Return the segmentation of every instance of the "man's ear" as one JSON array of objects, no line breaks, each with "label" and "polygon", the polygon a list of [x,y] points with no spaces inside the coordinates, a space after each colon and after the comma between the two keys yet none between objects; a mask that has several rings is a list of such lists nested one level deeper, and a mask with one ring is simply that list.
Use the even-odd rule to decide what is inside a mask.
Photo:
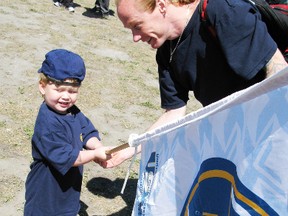
[{"label": "man's ear", "polygon": [[166,11],[167,7],[166,9],[168,3],[167,0],[156,0],[156,4],[161,14],[163,14],[164,17],[166,13]]}]

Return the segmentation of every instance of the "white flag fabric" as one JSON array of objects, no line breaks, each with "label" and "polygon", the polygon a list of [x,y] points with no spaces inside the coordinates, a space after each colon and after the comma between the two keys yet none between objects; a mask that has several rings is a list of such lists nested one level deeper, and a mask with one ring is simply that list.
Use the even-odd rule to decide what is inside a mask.
[{"label": "white flag fabric", "polygon": [[288,85],[288,67],[273,76],[247,89],[236,93],[206,107],[190,114],[170,124],[138,136],[133,142],[142,144],[141,159],[137,192],[132,215],[172,216],[185,215],[288,215]]}]

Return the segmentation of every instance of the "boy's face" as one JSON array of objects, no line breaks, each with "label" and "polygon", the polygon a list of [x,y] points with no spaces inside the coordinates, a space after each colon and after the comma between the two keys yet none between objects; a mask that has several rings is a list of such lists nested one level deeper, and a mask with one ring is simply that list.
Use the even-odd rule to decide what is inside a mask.
[{"label": "boy's face", "polygon": [[47,84],[40,82],[39,85],[39,89],[41,93],[44,97],[44,99],[47,105],[55,111],[62,114],[66,114],[68,109],[74,105],[77,99],[79,88],[79,87],[64,85],[56,85],[52,82],[48,82]]}]

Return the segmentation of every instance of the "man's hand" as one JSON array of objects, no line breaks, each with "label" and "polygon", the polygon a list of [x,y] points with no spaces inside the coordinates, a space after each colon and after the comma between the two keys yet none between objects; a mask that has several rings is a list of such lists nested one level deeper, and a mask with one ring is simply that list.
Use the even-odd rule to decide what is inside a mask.
[{"label": "man's hand", "polygon": [[[120,151],[116,152],[112,154],[110,159],[106,161],[103,161],[99,163],[103,168],[112,168],[117,166],[121,164],[125,161],[129,159],[133,156],[135,152],[135,148],[134,147],[130,147],[125,149],[124,149]],[[139,152],[140,151],[136,152],[139,153]]]}]

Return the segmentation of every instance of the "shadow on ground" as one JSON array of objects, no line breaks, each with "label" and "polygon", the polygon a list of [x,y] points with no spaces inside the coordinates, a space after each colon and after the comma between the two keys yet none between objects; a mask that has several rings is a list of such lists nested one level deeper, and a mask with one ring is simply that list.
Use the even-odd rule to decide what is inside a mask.
[{"label": "shadow on ground", "polygon": [[[89,8],[85,7],[86,11],[82,13],[82,15],[87,17],[90,18],[101,18],[101,16],[97,15],[93,10],[93,8]],[[113,10],[109,9],[109,16],[115,16],[115,12]]]},{"label": "shadow on ground", "polygon": [[[104,197],[109,199],[113,199],[118,196],[121,196],[122,198],[125,202],[127,206],[119,211],[112,214],[106,216],[126,216],[131,215],[135,198],[136,194],[137,183],[137,179],[129,179],[125,188],[125,190],[124,194],[121,194],[120,191],[123,185],[124,181],[124,179],[118,179],[118,178],[114,181],[109,180],[111,179],[104,178],[98,177],[100,178],[93,178],[89,181],[88,181],[86,186],[89,191],[95,195]],[[79,213],[80,216],[88,216],[87,212],[86,211],[88,207],[85,203],[81,202],[81,209]]]}]

